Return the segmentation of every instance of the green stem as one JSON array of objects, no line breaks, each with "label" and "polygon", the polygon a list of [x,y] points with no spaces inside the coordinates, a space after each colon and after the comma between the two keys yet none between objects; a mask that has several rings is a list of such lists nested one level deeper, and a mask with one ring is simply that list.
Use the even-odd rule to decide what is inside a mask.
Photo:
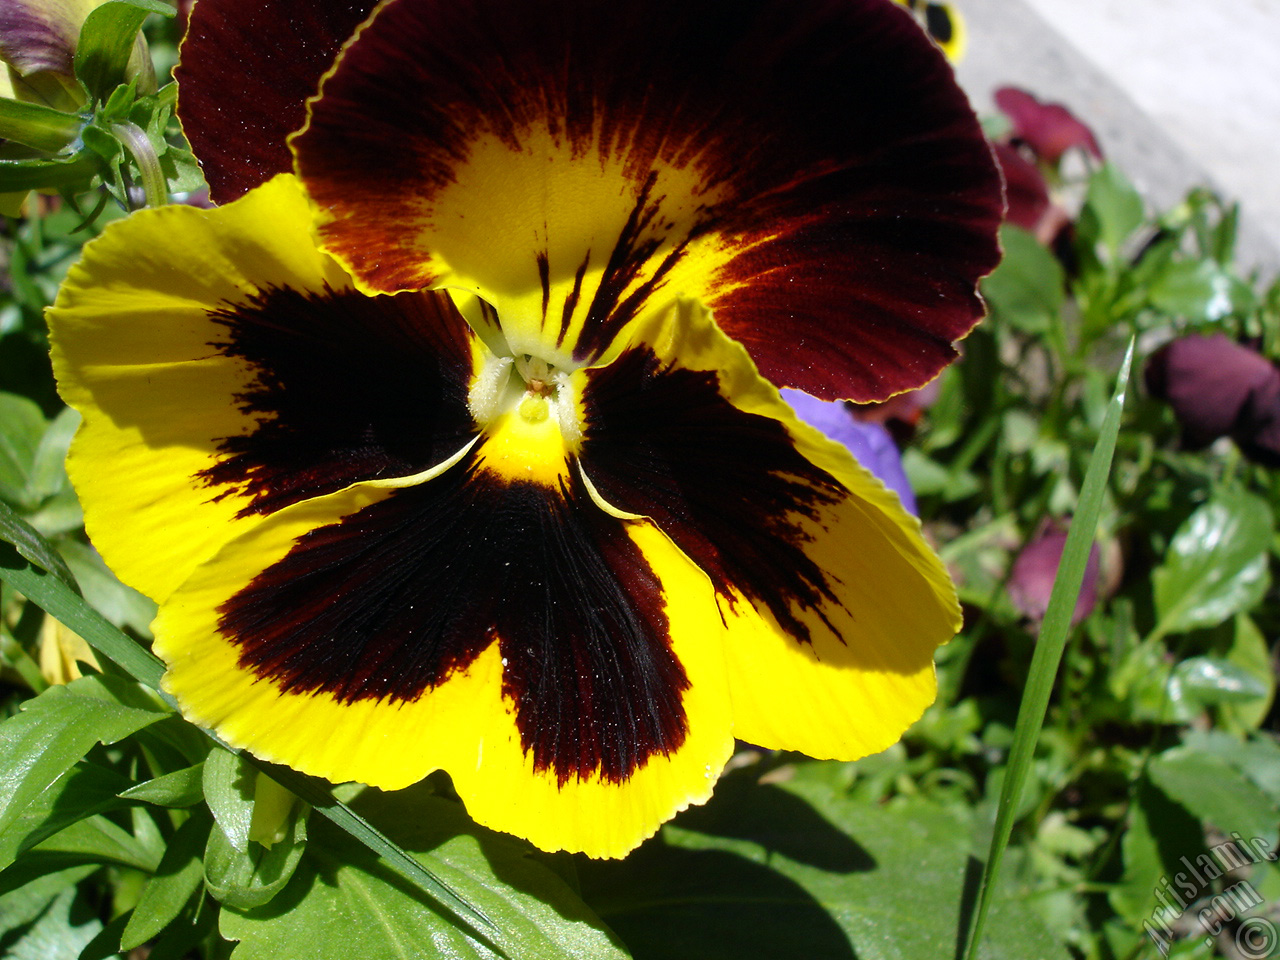
[{"label": "green stem", "polygon": [[132,156],[138,169],[146,200],[146,205],[152,207],[162,206],[168,203],[168,195],[165,178],[157,155],[146,133],[138,126],[130,121],[116,121],[111,124],[111,131],[126,148]]},{"label": "green stem", "polygon": [[11,140],[47,153],[55,153],[70,145],[79,137],[83,122],[81,117],[40,105],[27,103],[0,97],[0,139]]}]

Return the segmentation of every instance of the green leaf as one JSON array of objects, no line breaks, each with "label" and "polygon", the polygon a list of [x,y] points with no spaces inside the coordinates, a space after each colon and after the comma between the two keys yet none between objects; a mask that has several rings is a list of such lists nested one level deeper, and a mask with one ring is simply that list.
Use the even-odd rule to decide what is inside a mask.
[{"label": "green leaf", "polygon": [[69,407],[63,409],[49,424],[42,436],[33,457],[29,481],[32,494],[41,500],[54,496],[69,488],[69,483],[65,470],[65,462],[71,440],[79,425],[81,418],[78,412]]},{"label": "green leaf", "polygon": [[90,154],[81,153],[67,159],[0,160],[0,194],[37,189],[53,189],[66,188],[79,192],[87,189],[98,170],[98,164]]},{"label": "green leaf", "polygon": [[[793,777],[762,785],[749,767],[723,778],[706,807],[690,809],[624,861],[581,863],[583,894],[639,960],[737,960],[744,957],[819,958],[826,960],[912,960],[956,955],[956,934],[969,881],[976,878],[970,843],[977,825],[972,814],[914,798],[887,806],[852,798],[843,783],[849,764],[805,761],[796,765]],[[1068,956],[1012,883],[1002,888],[985,954],[988,960],[1063,960]]]},{"label": "green leaf", "polygon": [[130,628],[137,634],[149,637],[149,627],[156,614],[156,603],[120,581],[91,546],[78,540],[64,540],[58,544],[59,552],[75,576],[87,603],[95,610],[117,626]]},{"label": "green leaf", "polygon": [[1171,262],[1147,283],[1147,292],[1151,306],[1171,317],[1184,318],[1193,323],[1216,323],[1235,311],[1235,286],[1229,273],[1212,260],[1184,261]]},{"label": "green leaf", "polygon": [[1243,614],[1236,616],[1230,645],[1225,653],[1225,660],[1252,678],[1261,688],[1261,695],[1253,701],[1225,704],[1220,709],[1225,726],[1248,730],[1258,729],[1268,714],[1275,697],[1276,678],[1267,641],[1252,618]]},{"label": "green leaf", "polygon": [[1145,222],[1143,202],[1140,195],[1115,165],[1107,163],[1097,170],[1090,179],[1080,226],[1088,239],[1101,243],[1113,261],[1117,259],[1125,242]]},{"label": "green leaf", "polygon": [[1145,779],[1138,783],[1130,810],[1128,823],[1121,839],[1124,873],[1121,879],[1108,893],[1111,907],[1134,927],[1152,916],[1157,906],[1157,894],[1162,876],[1172,879],[1180,867],[1179,858],[1186,856],[1193,859],[1203,851],[1203,831],[1200,823],[1183,808]]},{"label": "green leaf", "polygon": [[982,283],[982,290],[996,318],[1025,333],[1042,334],[1048,331],[1053,320],[1062,309],[1065,298],[1065,273],[1058,261],[1029,231],[1007,224],[999,230],[1003,256],[999,265]]},{"label": "green leaf", "polygon": [[205,879],[211,893],[226,906],[247,909],[266,905],[285,887],[300,861],[306,842],[306,817],[297,806],[283,818],[283,836],[268,847],[251,839],[258,781],[266,776],[239,757],[223,749],[215,749],[205,762],[203,780],[204,792],[216,824],[210,833],[204,859]]},{"label": "green leaf", "polygon": [[1169,697],[1175,704],[1182,703],[1190,712],[1188,720],[1207,706],[1255,701],[1267,696],[1268,687],[1252,674],[1228,661],[1212,657],[1194,657],[1178,663],[1170,679]]},{"label": "green leaf", "polygon": [[122,950],[131,950],[157,935],[176,918],[200,887],[203,877],[202,855],[211,826],[209,818],[200,814],[188,819],[178,828],[168,845],[155,873],[147,883],[122,936],[120,946]]},{"label": "green leaf", "polygon": [[1267,850],[1273,850],[1280,839],[1280,811],[1270,797],[1226,759],[1201,750],[1179,747],[1164,752],[1155,758],[1148,767],[1148,778],[1166,795],[1199,819],[1215,826],[1224,834],[1238,833],[1247,839],[1261,838]]},{"label": "green leaf", "polygon": [[46,421],[38,405],[27,398],[15,394],[0,392],[0,500],[23,507],[35,507],[35,499],[28,490],[28,483],[37,450],[46,428]]},{"label": "green leaf", "polygon": [[172,5],[155,0],[111,0],[93,10],[83,24],[75,54],[75,72],[93,100],[100,100],[128,80],[127,70],[142,23],[150,13],[173,17],[175,11]]},{"label": "green leaf", "polygon": [[116,793],[129,781],[119,773],[101,766],[82,762],[77,764],[21,809],[0,835],[0,865],[13,863],[28,849],[81,820],[122,805]]},{"label": "green leaf", "polygon": [[[36,570],[9,545],[0,543],[0,577],[81,636],[99,653],[154,690],[158,690],[164,667],[160,660],[107,621],[64,583],[41,571]],[[396,872],[480,931],[493,931],[493,923],[427,869],[419,859],[412,858],[365,820],[334,798],[328,785],[289,769],[251,760],[253,764],[307,802],[318,812],[391,864]],[[161,698],[172,704],[161,692]]]},{"label": "green leaf", "polygon": [[24,809],[68,771],[97,743],[114,743],[163,718],[168,712],[158,705],[154,711],[122,705],[100,676],[81,677],[66,686],[53,687],[25,704],[22,712],[0,724],[0,837],[21,820]]},{"label": "green leaf", "polygon": [[83,121],[77,115],[64,113],[46,106],[0,97],[0,139],[14,141],[44,152],[55,153],[72,143],[78,135]]},{"label": "green leaf", "polygon": [[135,785],[119,793],[121,799],[131,801],[141,801],[169,808],[180,808],[194,805],[204,800],[203,772],[205,764],[201,763],[168,773]]},{"label": "green leaf", "polygon": [[[282,956],[324,960],[418,956],[421,944],[432,944],[433,956],[446,960],[495,957],[495,953],[469,936],[430,899],[403,883],[396,872],[349,836],[323,821],[313,821],[308,851],[288,888],[267,907],[247,911],[223,910],[221,924],[222,935],[239,941],[233,960],[277,960]],[[492,919],[494,944],[509,958],[620,960],[625,957],[581,901],[522,841],[475,826],[457,802],[431,795],[424,785],[387,795],[368,790],[354,805],[372,820],[387,825],[392,837],[415,856],[424,857],[447,884]]]},{"label": "green leaf", "polygon": [[249,850],[249,835],[252,819],[254,781],[259,772],[234,753],[225,749],[215,748],[209,755],[203,766],[203,791],[216,823],[233,849],[243,853]]},{"label": "green leaf", "polygon": [[1136,342],[1131,340],[1118,376],[1116,387],[1086,471],[1078,508],[1069,531],[1029,671],[1028,680],[1018,712],[1015,735],[1001,791],[991,843],[979,886],[977,905],[965,942],[963,960],[973,960],[978,954],[1001,863],[1008,844],[1022,792],[1029,775],[1036,745],[1071,626],[1071,621],[1106,493],[1107,481],[1117,441]]},{"label": "green leaf", "polygon": [[34,564],[56,577],[70,590],[80,590],[74,576],[66,563],[51,544],[4,503],[0,501],[0,539],[10,544],[21,558]]},{"label": "green leaf", "polygon": [[1196,510],[1179,528],[1170,543],[1165,558],[1152,575],[1157,621],[1155,636],[1219,625],[1239,612],[1246,612],[1262,600],[1269,582],[1268,561],[1273,516],[1267,502],[1239,489],[1219,490],[1210,501]]},{"label": "green leaf", "polygon": [[5,960],[75,960],[103,928],[95,910],[83,900],[77,885],[93,868],[78,868],[47,876],[28,886],[0,897],[0,928]]},{"label": "green leaf", "polygon": [[98,814],[78,821],[41,843],[35,850],[39,852],[71,855],[81,860],[102,864],[117,864],[152,874],[157,867],[159,855],[148,849],[130,833],[102,815]]},{"label": "green leaf", "polygon": [[204,879],[209,892],[225,906],[245,910],[267,905],[286,887],[298,867],[306,847],[306,818],[297,814],[288,821],[289,832],[269,849],[254,841],[248,841],[246,850],[239,850],[217,824],[210,832],[204,855]]},{"label": "green leaf", "polygon": [[163,666],[159,659],[108,621],[63,581],[31,566],[12,546],[0,542],[0,577],[29,599],[86,640],[91,647],[152,689],[159,689]]}]

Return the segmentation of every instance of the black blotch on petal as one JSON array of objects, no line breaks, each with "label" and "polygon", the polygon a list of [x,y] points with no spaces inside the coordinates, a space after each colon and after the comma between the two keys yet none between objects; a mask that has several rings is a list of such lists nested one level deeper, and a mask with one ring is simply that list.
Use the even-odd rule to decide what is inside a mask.
[{"label": "black blotch on petal", "polygon": [[572,489],[556,490],[529,482],[511,482],[476,467],[474,454],[434,480],[394,492],[388,498],[302,537],[286,557],[264,571],[220,608],[219,629],[240,651],[240,665],[288,692],[325,693],[340,701],[415,701],[469,666],[495,640],[505,661],[503,692],[513,705],[521,743],[539,771],[554,771],[560,783],[597,773],[608,782],[622,782],[654,755],[671,753],[685,740],[686,719],[681,696],[689,681],[671,649],[661,585],[620,521],[597,509],[576,480]]},{"label": "black blotch on petal", "polygon": [[780,421],[740,411],[721,396],[715,372],[664,367],[659,358],[646,348],[629,349],[611,365],[593,371],[585,392],[584,462],[590,478],[605,501],[622,510],[650,517],[711,579],[720,596],[731,600],[730,588],[737,588],[749,599],[766,607],[787,633],[808,643],[811,633],[796,610],[822,611],[824,604],[837,602],[826,574],[805,551],[809,536],[796,520],[802,516],[815,521],[823,510],[845,496],[840,483],[800,455]]},{"label": "black blotch on petal", "polygon": [[300,500],[333,492],[357,481],[410,475],[450,458],[475,432],[466,401],[471,372],[468,328],[446,295],[428,292],[369,298],[353,291],[302,292],[285,287],[261,290],[247,304],[230,305],[213,313],[211,319],[227,328],[228,340],[212,345],[226,355],[244,359],[256,375],[249,389],[235,398],[246,415],[258,418],[257,426],[248,433],[223,439],[218,446],[226,458],[198,476],[221,497],[235,490],[252,498],[244,513],[269,513]]}]

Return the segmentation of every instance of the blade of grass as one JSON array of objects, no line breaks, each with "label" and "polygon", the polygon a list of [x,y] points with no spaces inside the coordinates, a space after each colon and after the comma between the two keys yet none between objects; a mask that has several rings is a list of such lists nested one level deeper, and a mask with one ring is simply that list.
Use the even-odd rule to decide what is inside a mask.
[{"label": "blade of grass", "polygon": [[[0,578],[41,608],[84,638],[89,645],[160,695],[176,710],[176,702],[159,688],[164,665],[161,660],[109,622],[59,578],[35,566],[8,541],[11,531],[0,527]],[[326,784],[293,770],[263,762],[246,752],[241,756],[302,798],[329,820],[361,842],[456,917],[464,928],[500,956],[506,956],[484,932],[499,933],[498,927],[485,913],[448,887],[427,868],[352,809],[333,796]],[[54,548],[28,526],[23,536],[33,537],[50,554]],[[205,731],[211,739],[230,750],[213,732]]]},{"label": "blade of grass", "polygon": [[[964,944],[963,960],[976,960],[1001,864],[1011,833],[1014,819],[1030,767],[1070,628],[1071,621],[1100,514],[1119,429],[1135,347],[1131,340],[1118,377],[1116,391],[1108,406],[1097,443],[1089,461],[1077,510],[1070,528],[1033,657],[1016,724],[1014,738],[998,804],[994,832],[978,889],[977,904],[967,933],[958,940]],[[966,919],[962,910],[961,923]]]}]

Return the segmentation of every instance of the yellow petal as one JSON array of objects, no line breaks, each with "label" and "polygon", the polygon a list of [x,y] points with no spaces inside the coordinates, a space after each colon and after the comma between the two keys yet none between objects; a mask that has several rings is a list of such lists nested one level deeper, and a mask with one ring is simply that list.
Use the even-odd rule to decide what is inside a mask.
[{"label": "yellow petal", "polygon": [[933,649],[953,636],[961,621],[954,589],[941,562],[925,542],[918,522],[848,451],[798,420],[774,387],[760,377],[742,347],[724,336],[698,304],[683,300],[636,323],[627,342],[615,349],[607,364],[576,373],[584,411],[583,467],[599,500],[621,516],[647,516],[709,577],[728,630],[725,649],[736,736],[763,746],[799,750],[814,756],[851,759],[883,749],[898,738],[934,698]]}]

